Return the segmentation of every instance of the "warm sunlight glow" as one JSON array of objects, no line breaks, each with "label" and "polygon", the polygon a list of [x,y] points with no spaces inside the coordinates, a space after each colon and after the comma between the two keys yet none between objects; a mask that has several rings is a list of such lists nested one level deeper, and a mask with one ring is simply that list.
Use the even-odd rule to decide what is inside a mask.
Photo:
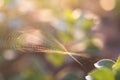
[{"label": "warm sunlight glow", "polygon": [[33,14],[34,19],[38,20],[36,21],[45,22],[51,22],[53,19],[54,18],[51,10],[49,9],[42,9],[37,11],[36,11],[34,15]]},{"label": "warm sunlight glow", "polygon": [[72,13],[74,19],[78,19],[81,15],[82,13],[80,9],[75,9]]},{"label": "warm sunlight glow", "polygon": [[93,41],[94,44],[100,48],[103,48],[103,44],[102,40],[98,39],[99,38],[94,38]]},{"label": "warm sunlight glow", "polygon": [[34,10],[35,8],[35,4],[30,0],[17,0],[17,3],[19,11],[21,11],[23,13],[30,12]]},{"label": "warm sunlight glow", "polygon": [[4,0],[0,0],[0,9],[4,4]]},{"label": "warm sunlight glow", "polygon": [[114,9],[116,4],[116,0],[100,0],[100,6],[106,11],[110,11]]}]

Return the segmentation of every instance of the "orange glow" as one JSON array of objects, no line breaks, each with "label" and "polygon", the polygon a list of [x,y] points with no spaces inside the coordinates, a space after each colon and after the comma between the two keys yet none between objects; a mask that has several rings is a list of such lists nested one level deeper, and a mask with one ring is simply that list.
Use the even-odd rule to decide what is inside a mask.
[{"label": "orange glow", "polygon": [[4,4],[4,0],[0,0],[0,9]]},{"label": "orange glow", "polygon": [[100,6],[106,11],[110,11],[114,9],[116,4],[116,0],[100,0]]},{"label": "orange glow", "polygon": [[35,9],[35,5],[34,2],[27,0],[19,0],[21,1],[18,0],[17,5],[18,3],[18,10],[23,13],[30,12],[34,10]]}]

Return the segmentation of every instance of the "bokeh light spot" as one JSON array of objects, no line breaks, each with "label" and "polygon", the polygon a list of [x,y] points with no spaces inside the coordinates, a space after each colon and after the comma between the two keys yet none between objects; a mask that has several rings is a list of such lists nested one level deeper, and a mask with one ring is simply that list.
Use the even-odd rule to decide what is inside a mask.
[{"label": "bokeh light spot", "polygon": [[100,0],[100,5],[102,8],[103,9],[106,11],[110,11],[114,9],[116,4],[116,0]]}]

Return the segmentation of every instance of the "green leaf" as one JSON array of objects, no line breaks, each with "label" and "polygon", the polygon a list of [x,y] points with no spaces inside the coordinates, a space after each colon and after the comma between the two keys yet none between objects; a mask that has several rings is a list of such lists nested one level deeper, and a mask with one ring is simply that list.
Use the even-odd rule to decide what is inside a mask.
[{"label": "green leaf", "polygon": [[117,60],[117,62],[113,65],[113,69],[116,70],[120,68],[120,56]]},{"label": "green leaf", "polygon": [[87,29],[87,31],[90,30],[94,22],[92,21],[94,20],[88,19],[87,19],[83,21],[82,25],[82,29],[86,31]]},{"label": "green leaf", "polygon": [[92,79],[87,78],[87,80],[115,80],[114,73],[110,70],[107,68],[99,68],[101,69],[97,69],[90,73],[89,75]]},{"label": "green leaf", "polygon": [[72,28],[73,28],[73,24],[74,26],[76,22],[76,18],[75,20],[74,17],[72,13],[72,10],[70,9],[65,9],[65,11],[63,13],[64,18],[65,22],[70,26],[67,27]]},{"label": "green leaf", "polygon": [[100,68],[105,67],[112,70],[113,63],[114,65],[115,63],[115,62],[109,59],[103,59],[101,60],[94,64],[94,65],[96,68]]},{"label": "green leaf", "polygon": [[116,80],[120,80],[120,56],[117,60],[117,61],[113,66],[113,71],[115,74],[115,76]]},{"label": "green leaf", "polygon": [[99,51],[99,47],[90,39],[88,39],[87,44],[86,50],[88,53],[96,55]]},{"label": "green leaf", "polygon": [[81,80],[79,76],[74,72],[71,72],[69,73],[62,78],[61,80]]},{"label": "green leaf", "polygon": [[114,11],[115,9],[116,14],[118,14],[119,16],[120,11],[119,13],[120,7],[120,0],[116,0],[116,5]]},{"label": "green leaf", "polygon": [[59,35],[58,36],[63,39],[61,39],[61,40],[66,43],[67,42],[71,42],[73,39],[73,35],[69,32],[59,32]]},{"label": "green leaf", "polygon": [[52,54],[46,54],[46,57],[48,60],[49,61],[55,66],[57,67],[61,66],[64,61],[64,56],[60,54],[54,53]]}]

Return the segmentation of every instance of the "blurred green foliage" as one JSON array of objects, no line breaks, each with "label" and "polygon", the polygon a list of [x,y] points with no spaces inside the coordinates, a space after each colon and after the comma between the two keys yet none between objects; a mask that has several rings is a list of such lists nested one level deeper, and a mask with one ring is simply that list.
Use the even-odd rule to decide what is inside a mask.
[{"label": "blurred green foliage", "polygon": [[[86,15],[88,16],[85,11],[80,9],[80,6],[83,4],[84,0],[7,0],[0,0],[0,50],[0,80],[2,75],[3,78],[3,80],[55,80],[59,77],[61,77],[60,80],[85,80],[83,74],[80,74],[76,72],[70,71],[64,71],[64,69],[59,71],[59,68],[62,67],[66,66],[65,63],[68,64],[72,62],[71,58],[66,55],[55,53],[55,51],[58,51],[65,52],[65,51],[61,45],[66,49],[72,51],[70,49],[74,48],[78,50],[78,51],[72,50],[79,53],[76,54],[81,54],[78,52],[85,52],[88,54],[95,54],[99,53],[99,48],[97,43],[96,45],[93,40],[94,36],[91,31],[91,29],[95,24],[94,19],[88,18],[87,19]],[[94,80],[119,80],[120,74],[120,61],[118,58],[118,61],[114,64],[110,61],[107,62],[105,61],[100,62],[99,66],[103,65],[101,69],[97,69],[89,74],[92,77],[96,79]],[[41,47],[37,49],[32,49],[33,46],[38,46],[36,45],[40,45]],[[83,43],[82,47],[81,46],[75,47],[77,43],[78,44],[80,44]],[[84,45],[86,49],[80,50]],[[4,72],[8,69],[9,69],[6,74],[4,74]],[[119,4],[117,8],[119,12]],[[5,3],[1,5],[2,1]],[[11,49],[13,52],[15,53],[11,53]],[[4,67],[5,64],[8,67]],[[108,68],[108,67],[112,68],[112,70]],[[48,51],[53,51],[52,53]],[[68,58],[68,61],[65,59]],[[2,73],[2,69],[3,70],[3,75]],[[55,41],[56,39],[58,43]],[[30,54],[26,56],[26,54]],[[53,67],[52,69],[49,67]],[[45,46],[45,49],[41,49],[44,48]],[[6,53],[4,52],[9,51]],[[26,49],[28,50],[23,50]],[[38,54],[40,55],[35,55]],[[58,73],[57,71],[58,68]],[[11,71],[10,73],[8,72]],[[59,74],[62,73],[64,74]]]},{"label": "blurred green foliage", "polygon": [[95,62],[95,67],[98,68],[89,73],[88,77],[87,75],[86,78],[88,80],[119,80],[120,78],[120,58],[117,58],[119,59],[115,62],[111,60],[107,59],[105,59],[101,60],[96,63]]},{"label": "blurred green foliage", "polygon": [[52,55],[48,53],[47,55],[46,53],[46,57],[48,60],[49,61],[55,66],[58,67],[62,65],[64,61],[64,56],[60,54],[54,53]]},{"label": "blurred green foliage", "polygon": [[[36,28],[36,25],[40,27],[36,29],[44,33],[41,34],[44,38],[42,46],[46,46],[49,47],[49,50],[61,51],[65,52],[64,51],[59,44],[57,44],[54,40],[54,38],[59,41],[67,49],[66,45],[67,46],[71,47],[75,45],[72,43],[77,43],[75,44],[86,42],[86,44],[83,44],[87,46],[85,50],[86,52],[88,49],[88,53],[97,49],[91,41],[92,40],[91,36],[93,35],[88,35],[90,32],[91,27],[95,24],[93,22],[91,19],[87,19],[78,7],[82,2],[78,0],[71,1],[67,0],[66,1],[62,0],[63,1],[57,0],[20,0],[22,1],[16,0],[3,0],[4,4],[0,4],[2,5],[2,7],[0,6],[0,17],[0,46],[1,44],[0,48],[0,53],[2,53],[0,57],[0,64],[7,63],[11,64],[18,60],[19,60],[19,50],[24,52],[23,53],[31,53],[29,52],[33,50],[32,49],[28,50],[25,52],[24,50],[24,46],[32,47],[31,46],[31,44],[28,44],[29,42],[33,41],[32,43],[36,43],[36,41],[34,41],[34,34],[31,34],[33,33],[28,31],[30,30],[28,29],[35,28]],[[45,69],[47,68],[42,68],[48,63],[43,61],[45,60],[43,59],[32,62],[31,59],[35,59],[26,57],[26,59],[30,59],[31,60],[27,62],[23,61],[17,64],[21,64],[21,68],[24,62],[23,66],[29,64],[33,64],[32,66],[19,71],[20,70],[14,72],[14,71],[10,73],[10,74],[6,76],[7,80],[53,80],[54,76],[54,72],[50,72]],[[59,67],[64,66],[66,55],[58,54],[54,52],[53,53],[45,52],[48,53],[44,55],[44,58],[56,68],[54,69],[59,69]],[[63,80],[84,80],[83,76],[80,74],[74,72],[74,73],[71,72],[67,75],[60,79]],[[8,51],[6,50],[11,50],[16,52],[14,53],[18,55],[9,62],[7,60],[6,53],[4,56],[5,51]],[[52,29],[50,28],[55,28],[56,32],[57,33],[55,33],[51,31]],[[26,41],[25,39],[27,39],[26,37],[29,36],[29,33],[30,33],[30,40],[29,37],[28,37],[28,43]],[[35,39],[41,39],[43,39],[39,35],[38,38],[35,37]],[[48,26],[52,26],[53,27],[48,27],[47,29],[46,24],[48,24]],[[75,38],[77,37],[75,36],[79,37],[81,38]],[[9,55],[14,55],[13,53]],[[41,29],[40,25],[41,26],[43,27]],[[76,34],[76,33],[76,32],[80,34]],[[12,67],[15,68],[15,66]],[[37,63],[35,64],[32,63]],[[36,32],[35,35],[36,36]]]}]

